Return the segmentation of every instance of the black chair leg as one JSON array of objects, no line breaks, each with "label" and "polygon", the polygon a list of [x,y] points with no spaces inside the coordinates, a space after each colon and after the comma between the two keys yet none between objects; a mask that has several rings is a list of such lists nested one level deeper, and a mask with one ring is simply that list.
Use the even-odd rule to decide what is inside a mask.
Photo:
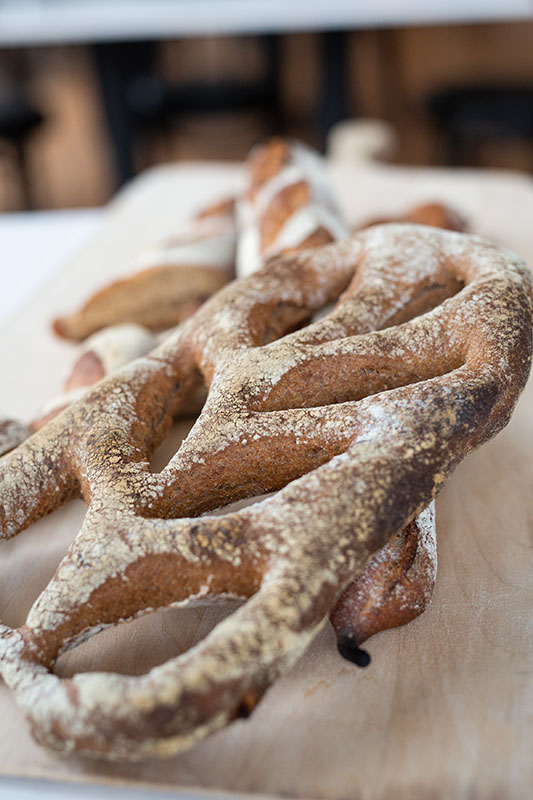
[{"label": "black chair leg", "polygon": [[28,211],[34,209],[34,205],[31,179],[29,174],[24,143],[19,140],[13,142],[13,149],[17,166],[20,200],[20,207],[24,210]]},{"label": "black chair leg", "polygon": [[318,107],[317,133],[321,149],[325,151],[328,132],[333,125],[346,118],[348,114],[349,96],[347,68],[347,34],[343,31],[329,31],[321,34],[322,54],[322,69],[321,92]]},{"label": "black chair leg", "polygon": [[278,134],[286,130],[286,122],[281,90],[282,78],[281,51],[281,36],[277,34],[262,35],[260,40],[266,55],[267,66],[266,73],[266,82],[268,89],[270,122],[271,134]]},{"label": "black chair leg", "polygon": [[135,120],[128,102],[128,86],[132,75],[142,71],[151,63],[155,49],[151,43],[129,42],[125,43],[102,43],[94,45],[93,50],[95,66],[99,81],[103,108],[111,140],[118,186],[122,185],[135,175],[133,152]]}]

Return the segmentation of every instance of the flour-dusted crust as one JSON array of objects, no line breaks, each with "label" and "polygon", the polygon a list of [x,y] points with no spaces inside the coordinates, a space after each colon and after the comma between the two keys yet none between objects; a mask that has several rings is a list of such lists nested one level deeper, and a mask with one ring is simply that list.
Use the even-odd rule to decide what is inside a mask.
[{"label": "flour-dusted crust", "polygon": [[236,262],[236,272],[239,277],[250,275],[262,266],[269,258],[326,244],[346,238],[349,234],[348,228],[343,220],[327,178],[324,159],[316,152],[301,143],[280,138],[274,138],[252,150],[247,161],[249,178],[247,190],[238,203],[238,215],[239,233]]},{"label": "flour-dusted crust", "polygon": [[[1,531],[6,539],[81,491],[89,506],[81,532],[19,630],[3,628],[0,643],[0,671],[27,715],[38,740],[59,751],[127,759],[174,754],[249,711],[275,679],[292,666],[326,622],[342,594],[373,553],[424,510],[461,459],[504,427],[530,371],[532,343],[531,278],[521,259],[481,239],[425,227],[390,225],[373,228],[344,242],[275,261],[256,274],[226,287],[158,348],[101,383],[0,462]],[[92,672],[61,680],[50,671],[56,656],[104,627],[166,605],[222,593],[250,599],[191,650],[139,677]],[[209,387],[208,399],[195,425],[165,470],[152,474],[148,457],[202,379]],[[209,512],[233,500],[279,489],[277,495],[237,512],[212,517]],[[332,313],[305,328],[284,333],[341,295]]]},{"label": "flour-dusted crust", "polygon": [[331,622],[337,634],[339,651],[346,657],[363,666],[368,663],[369,655],[359,649],[359,645],[378,632],[406,624],[421,614],[430,602],[435,584],[437,571],[437,560],[435,514],[433,502],[411,522],[394,536],[370,558],[362,571],[341,595],[331,614]]},{"label": "flour-dusted crust", "polygon": [[[239,276],[248,275],[260,268],[272,257],[316,247],[347,237],[347,230],[327,179],[324,159],[316,152],[296,142],[275,138],[254,148],[247,161],[247,185],[239,205],[239,231],[236,269]],[[431,597],[435,582],[437,563],[435,516],[430,513],[431,525],[419,525],[417,519],[398,537],[394,548],[389,545],[377,552],[359,576],[343,593],[332,616],[341,654],[361,666],[369,664],[369,655],[359,648],[365,640],[382,630],[404,624],[423,612]]]},{"label": "flour-dusted crust", "polygon": [[[346,227],[327,179],[324,159],[316,152],[297,142],[276,138],[254,148],[247,161],[247,184],[240,203],[237,272],[241,276],[250,274],[263,266],[272,257],[313,248],[347,237]],[[339,650],[344,657],[362,666],[369,664],[369,655],[359,646],[370,637],[386,629],[407,623],[424,611],[430,601],[436,580],[437,562],[435,515],[432,506],[382,549],[378,550],[362,572],[344,592],[331,617],[338,640]]]}]

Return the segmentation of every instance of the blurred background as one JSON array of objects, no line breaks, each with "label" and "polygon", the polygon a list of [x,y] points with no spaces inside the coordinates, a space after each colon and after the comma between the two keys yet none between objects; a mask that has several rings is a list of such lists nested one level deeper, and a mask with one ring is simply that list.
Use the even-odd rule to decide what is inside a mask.
[{"label": "blurred background", "polygon": [[294,135],[325,151],[330,129],[341,120],[381,119],[393,127],[396,142],[383,156],[396,163],[507,168],[531,172],[533,164],[533,21],[531,0],[441,2],[312,0],[84,0],[0,0],[0,211],[84,207],[104,204],[124,182],[148,166],[173,160],[242,160],[253,143],[272,132]]}]

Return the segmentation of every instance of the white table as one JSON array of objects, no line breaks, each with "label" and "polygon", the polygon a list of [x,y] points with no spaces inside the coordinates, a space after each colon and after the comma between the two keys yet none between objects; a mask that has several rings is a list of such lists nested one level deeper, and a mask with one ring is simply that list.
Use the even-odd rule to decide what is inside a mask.
[{"label": "white table", "polygon": [[12,315],[35,294],[58,269],[96,232],[103,222],[106,212],[102,209],[82,209],[78,210],[0,214],[0,251],[2,255],[0,262],[0,284],[3,288],[0,304],[0,324]]},{"label": "white table", "polygon": [[[95,800],[147,800],[176,800],[176,794],[152,789],[113,788],[105,786],[76,785],[49,781],[0,778],[0,800]],[[179,794],[179,800],[199,800],[198,796]]]}]

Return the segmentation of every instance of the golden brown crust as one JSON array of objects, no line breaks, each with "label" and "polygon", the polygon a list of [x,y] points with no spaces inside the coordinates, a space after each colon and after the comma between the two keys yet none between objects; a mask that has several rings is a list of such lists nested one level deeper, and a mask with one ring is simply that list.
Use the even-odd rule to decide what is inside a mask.
[{"label": "golden brown crust", "polygon": [[441,203],[433,202],[414,207],[395,217],[383,217],[375,218],[357,227],[360,231],[374,225],[395,222],[402,222],[426,225],[460,232],[464,232],[468,230],[468,225],[467,220],[454,209]]},{"label": "golden brown crust", "polygon": [[75,400],[79,400],[84,390],[131,361],[145,354],[155,346],[157,340],[147,329],[135,324],[114,325],[99,331],[77,348],[75,360],[64,386],[64,391],[36,414],[30,424],[30,432],[41,429]]},{"label": "golden brown crust", "polygon": [[236,272],[240,277],[253,273],[272,257],[295,252],[346,238],[349,233],[334,198],[327,179],[325,163],[318,153],[300,143],[277,139],[273,139],[254,149],[248,160],[248,186],[238,208],[239,230]]},{"label": "golden brown crust", "polygon": [[81,341],[101,329],[115,324],[134,323],[156,331],[172,327],[188,317],[212,294],[230,280],[229,272],[214,268],[188,265],[176,266],[160,266],[147,269],[129,277],[113,282],[93,295],[77,313],[57,319],[53,322],[54,333],[62,337]]},{"label": "golden brown crust", "polygon": [[431,505],[374,554],[356,579],[344,590],[331,615],[331,621],[337,636],[341,653],[349,658],[352,651],[357,658],[359,646],[378,632],[406,624],[421,614],[431,599],[436,576],[436,551],[434,509]]},{"label": "golden brown crust", "polygon": [[280,173],[284,166],[289,162],[291,155],[290,148],[290,144],[287,140],[280,138],[274,138],[269,140],[266,144],[256,147],[249,156],[248,163],[250,175],[250,179],[248,191],[248,200],[253,203],[259,191],[267,182]]},{"label": "golden brown crust", "polygon": [[[519,258],[477,238],[417,226],[395,225],[372,228],[350,240],[272,263],[251,277],[225,287],[155,351],[95,386],[86,396],[0,462],[1,536],[8,538],[80,491],[90,506],[75,542],[18,631],[4,627],[0,639],[0,671],[28,716],[38,740],[55,749],[116,758],[174,754],[235,718],[291,666],[326,622],[342,594],[371,556],[427,506],[459,461],[505,426],[529,373],[532,345],[531,277]],[[156,605],[210,594],[214,591],[251,598],[191,651],[139,677],[92,673],[61,681],[49,671],[57,653],[76,644],[106,624],[155,609]],[[159,474],[150,473],[149,457],[183,403],[196,392],[203,378],[210,392],[196,424],[168,466]],[[278,489],[279,494],[242,510],[217,516],[197,516],[231,501]],[[283,335],[303,313],[312,314],[345,292],[332,313],[296,333]],[[414,318],[422,294],[438,304]],[[323,378],[320,394],[310,378],[319,370]],[[447,273],[448,299],[442,300],[442,277]],[[133,591],[142,576],[142,593]]]},{"label": "golden brown crust", "polygon": [[334,238],[331,232],[325,228],[321,226],[303,240],[297,248],[288,248],[283,252],[286,254],[297,252],[300,250],[305,250],[325,245],[333,242]]},{"label": "golden brown crust", "polygon": [[235,212],[236,200],[234,197],[229,197],[216,202],[202,209],[195,214],[195,219],[202,220],[211,217],[227,217],[232,218]]},{"label": "golden brown crust", "polygon": [[103,378],[106,374],[105,366],[101,356],[93,350],[88,350],[82,354],[75,364],[73,369],[65,384],[65,390],[68,391],[75,389],[92,385]]},{"label": "golden brown crust", "polygon": [[[248,199],[247,212],[240,215],[243,228],[239,253],[244,259],[247,249],[251,256],[243,274],[248,274],[255,263],[258,268],[267,253],[272,257],[290,254],[330,243],[345,236],[341,216],[334,202],[326,180],[324,166],[319,154],[287,141],[282,149],[278,139],[254,149],[248,164],[249,188],[245,195]],[[423,612],[431,598],[436,576],[436,536],[434,516],[430,525],[412,522],[412,535],[404,534],[406,551],[401,559],[387,546],[374,557],[376,567],[371,570],[372,580],[364,580],[351,588],[342,604],[343,614],[334,616],[341,653],[362,665],[370,659],[359,650],[359,645],[369,637],[385,629],[401,625]],[[388,573],[398,571],[400,562],[405,568],[405,580],[418,591],[396,591],[396,604],[391,600]],[[439,301],[434,292],[421,292],[418,308],[412,308],[412,313],[419,313]],[[438,277],[443,299],[459,288],[444,271]],[[297,380],[289,389],[286,382],[280,382],[276,390],[286,399],[289,390],[296,401],[304,389]],[[345,386],[338,388],[338,402],[345,395],[350,396],[353,389],[353,376],[348,372],[344,377]],[[409,560],[411,541],[418,553],[417,563],[424,562],[427,568],[417,574]],[[309,378],[316,390],[315,402],[320,403],[320,387],[324,382],[317,367]],[[281,306],[276,313],[278,324],[289,311]],[[293,321],[294,328],[309,320],[303,312],[301,317]],[[293,228],[289,235],[282,236],[292,222]],[[299,215],[299,225],[293,222]],[[291,330],[287,325],[283,325],[284,330]],[[260,323],[261,315],[255,321]]]},{"label": "golden brown crust", "polygon": [[429,203],[424,205],[413,208],[405,215],[405,221],[415,224],[422,224],[460,232],[464,232],[469,228],[466,219],[460,215],[457,211],[447,206],[440,203]]},{"label": "golden brown crust", "polygon": [[135,323],[156,331],[174,327],[193,313],[206,299],[232,278],[234,269],[236,235],[235,212],[235,200],[231,198],[220,201],[200,211],[172,238],[141,254],[131,265],[131,274],[112,282],[91,296],[78,312],[57,318],[52,324],[53,331],[60,337],[81,340],[103,328],[122,323]]},{"label": "golden brown crust", "polygon": [[288,217],[298,209],[308,204],[311,198],[311,191],[308,181],[302,180],[285,187],[277,194],[273,198],[265,211],[260,223],[261,247],[262,251],[266,251],[274,245],[275,241]]}]

